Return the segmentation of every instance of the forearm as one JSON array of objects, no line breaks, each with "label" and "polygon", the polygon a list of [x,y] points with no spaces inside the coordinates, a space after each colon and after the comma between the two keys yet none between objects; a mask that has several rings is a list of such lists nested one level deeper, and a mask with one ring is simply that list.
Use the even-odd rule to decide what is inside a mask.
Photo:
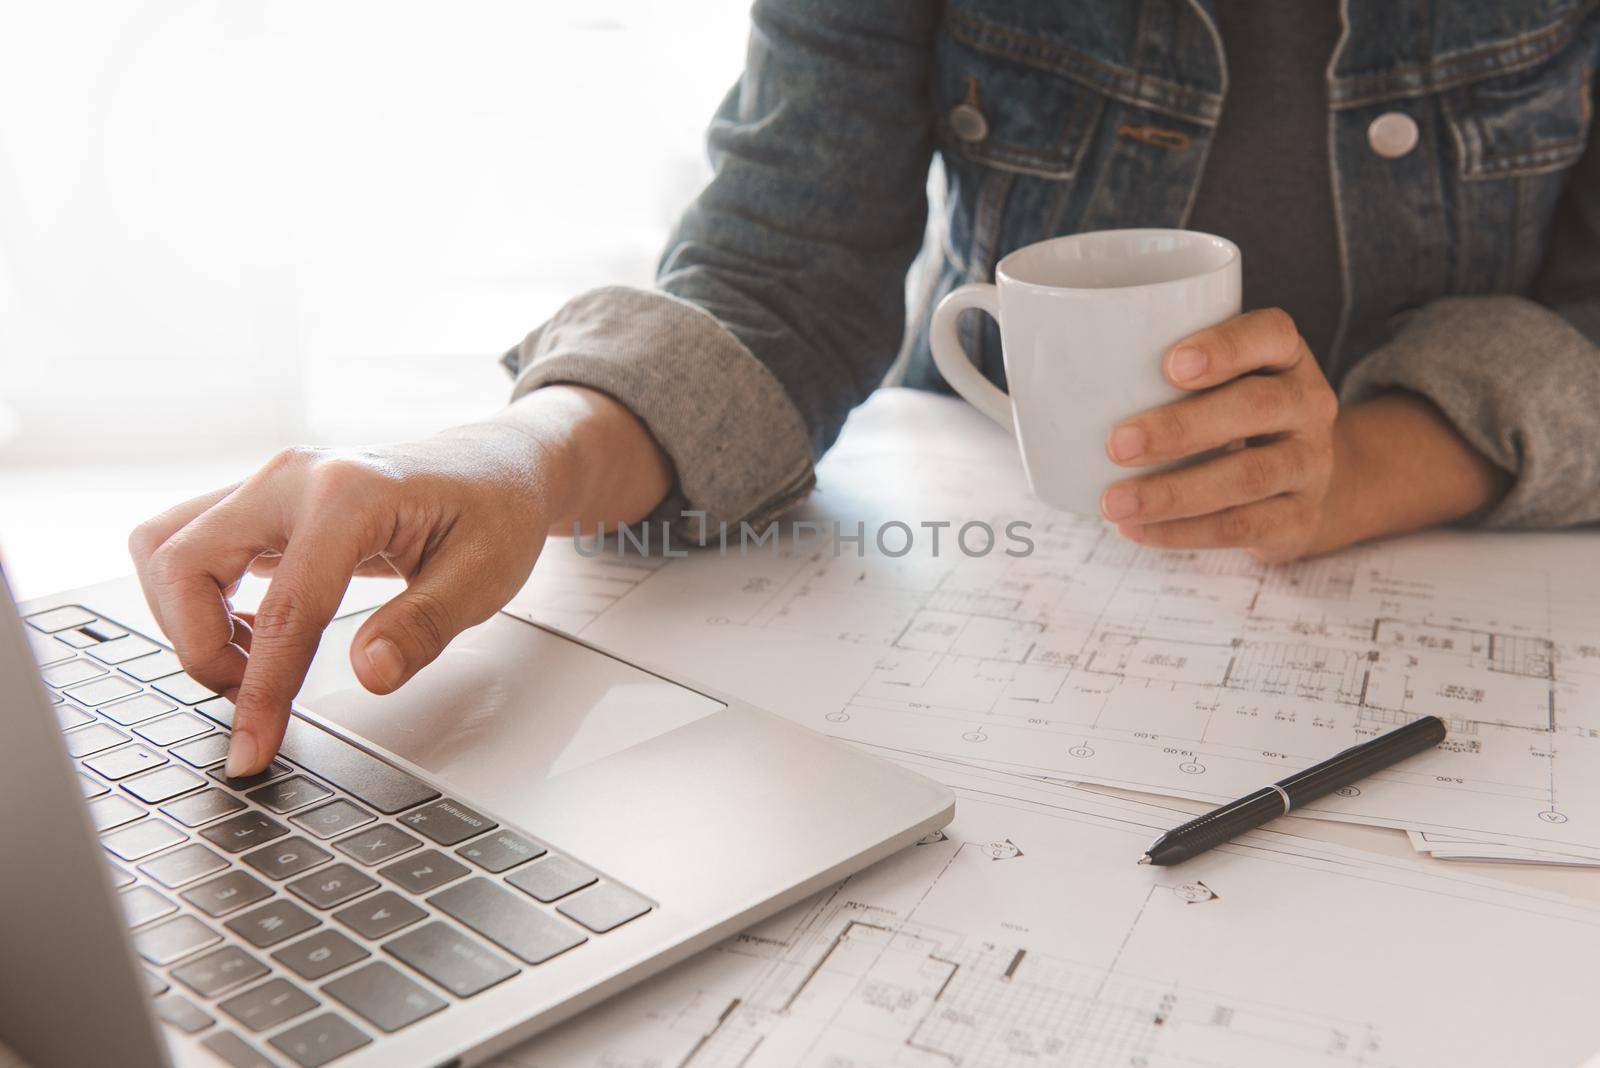
[{"label": "forearm", "polygon": [[1335,422],[1333,472],[1324,519],[1310,552],[1327,552],[1355,542],[1456,521],[1485,510],[1499,500],[1509,485],[1509,477],[1469,444],[1431,402],[1413,393],[1392,391],[1343,408]]},{"label": "forearm", "polygon": [[601,392],[579,386],[551,384],[524,394],[489,420],[461,432],[490,432],[525,454],[530,479],[537,480],[536,495],[544,501],[551,535],[571,535],[575,523],[585,530],[635,522],[648,516],[673,488],[673,465],[642,422],[623,404]]}]

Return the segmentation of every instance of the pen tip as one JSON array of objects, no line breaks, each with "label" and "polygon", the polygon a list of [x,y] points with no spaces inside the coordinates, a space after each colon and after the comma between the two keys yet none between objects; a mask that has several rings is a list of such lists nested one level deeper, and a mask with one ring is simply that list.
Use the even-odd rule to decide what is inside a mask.
[{"label": "pen tip", "polygon": [[1140,865],[1148,865],[1152,863],[1151,858],[1147,853],[1141,857],[1136,863]]}]

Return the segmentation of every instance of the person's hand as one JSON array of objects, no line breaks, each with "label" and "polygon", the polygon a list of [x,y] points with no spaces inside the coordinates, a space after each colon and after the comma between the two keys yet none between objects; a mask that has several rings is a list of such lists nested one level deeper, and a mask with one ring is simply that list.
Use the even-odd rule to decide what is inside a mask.
[{"label": "person's hand", "polygon": [[[362,685],[378,694],[394,691],[437,656],[457,633],[488,618],[521,589],[551,529],[570,529],[571,522],[632,521],[649,511],[671,487],[671,466],[642,426],[620,403],[576,387],[551,387],[528,394],[496,419],[417,442],[357,450],[287,449],[240,484],[186,502],[141,525],[130,537],[130,548],[149,606],[190,676],[236,703],[227,775],[249,775],[265,766],[281,744],[290,705],[353,574],[400,575],[407,587],[364,622],[352,642],[350,661]],[[233,611],[228,599],[247,569],[271,573],[271,585],[253,617]]]},{"label": "person's hand", "polygon": [[1102,494],[1101,511],[1130,540],[1161,548],[1244,548],[1263,560],[1288,560],[1311,550],[1323,525],[1335,458],[1336,397],[1289,315],[1277,308],[1245,314],[1180,341],[1164,356],[1163,373],[1171,383],[1196,395],[1129,418],[1113,428],[1107,442],[1108,455],[1121,466],[1136,467],[1193,457],[1217,449],[1219,454],[1191,465],[1115,483]]}]

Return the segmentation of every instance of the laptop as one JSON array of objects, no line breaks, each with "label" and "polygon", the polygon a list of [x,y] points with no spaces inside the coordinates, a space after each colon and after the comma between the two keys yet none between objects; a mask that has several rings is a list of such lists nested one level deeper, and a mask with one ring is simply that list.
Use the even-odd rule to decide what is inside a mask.
[{"label": "laptop", "polygon": [[396,695],[374,698],[356,683],[344,653],[365,612],[337,618],[300,696],[280,755],[265,774],[234,782],[221,772],[233,707],[180,671],[130,579],[14,606],[0,573],[0,690],[6,696],[0,768],[0,1038],[34,1068],[201,1066],[471,1066],[947,824],[954,796],[940,784],[738,701],[502,613],[466,633]]}]

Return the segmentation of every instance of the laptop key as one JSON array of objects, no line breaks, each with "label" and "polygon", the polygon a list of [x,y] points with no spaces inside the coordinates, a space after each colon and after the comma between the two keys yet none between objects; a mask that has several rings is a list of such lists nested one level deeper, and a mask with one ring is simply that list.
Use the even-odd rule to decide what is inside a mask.
[{"label": "laptop key", "polygon": [[186,674],[177,674],[160,679],[152,683],[153,688],[183,705],[195,705],[218,696],[213,691]]},{"label": "laptop key", "polygon": [[215,1021],[207,1014],[181,995],[171,993],[156,999],[154,1006],[157,1015],[165,1022],[190,1034],[197,1033],[211,1026]]},{"label": "laptop key", "polygon": [[382,948],[408,966],[458,997],[470,997],[519,973],[520,969],[479,943],[439,920],[434,920],[385,942]]},{"label": "laptop key", "polygon": [[597,881],[596,874],[583,866],[559,856],[549,855],[521,869],[507,877],[507,882],[540,901],[546,903],[554,901]]},{"label": "laptop key", "polygon": [[427,913],[393,891],[385,890],[367,897],[334,913],[333,918],[370,940],[376,941],[425,918]]},{"label": "laptop key", "polygon": [[182,665],[175,653],[169,650],[161,651],[120,664],[120,669],[126,674],[142,682],[150,682],[182,671]]},{"label": "laptop key", "polygon": [[103,835],[100,840],[103,846],[118,857],[126,861],[138,860],[186,840],[188,836],[161,820],[151,817]]},{"label": "laptop key", "polygon": [[221,917],[272,895],[272,889],[242,870],[231,870],[224,874],[186,890],[181,895],[184,900],[212,917]]},{"label": "laptop key", "polygon": [[370,952],[340,932],[331,929],[319,932],[272,953],[273,959],[306,980],[315,980],[370,956]]},{"label": "laptop key", "polygon": [[172,969],[171,976],[201,996],[208,999],[218,997],[229,991],[268,974],[269,968],[243,950],[233,946],[225,946]]},{"label": "laptop key", "polygon": [[375,961],[321,987],[324,993],[342,1003],[382,1031],[395,1032],[445,1008],[447,1003],[385,961]]},{"label": "laptop key", "polygon": [[[120,635],[102,639],[100,643],[87,649],[88,655],[104,663],[116,665],[156,652],[160,647],[144,638],[124,632]],[[102,636],[97,624],[84,628],[84,632],[92,636]]]},{"label": "laptop key", "polygon": [[79,606],[65,606],[27,616],[26,620],[29,625],[44,633],[52,633],[94,622],[97,617]]},{"label": "laptop key", "polygon": [[652,906],[647,900],[629,890],[611,883],[602,883],[574,895],[557,906],[557,911],[596,933],[606,933],[650,911]]},{"label": "laptop key", "polygon": [[145,987],[147,996],[153,998],[167,991],[171,987],[164,979],[147,969],[140,968],[142,981]]},{"label": "laptop key", "polygon": [[277,944],[320,925],[320,920],[291,902],[280,898],[228,920],[224,926],[258,948],[265,948]]},{"label": "laptop key", "polygon": [[136,927],[177,911],[177,905],[154,889],[142,885],[133,887],[119,894],[119,901],[129,928]]},{"label": "laptop key", "polygon": [[302,837],[296,836],[274,842],[241,857],[243,862],[275,881],[285,879],[316,866],[331,858],[332,854]]},{"label": "laptop key", "polygon": [[66,695],[86,706],[98,707],[139,692],[138,687],[130,681],[119,676],[107,676],[69,687],[64,690]]},{"label": "laptop key", "polygon": [[400,816],[400,821],[440,845],[451,846],[498,826],[495,822],[446,797]]},{"label": "laptop key", "polygon": [[142,818],[147,814],[145,809],[120,796],[110,795],[89,801],[87,807],[96,833],[107,831]]},{"label": "laptop key", "polygon": [[327,1012],[287,1029],[269,1040],[269,1044],[290,1058],[300,1068],[318,1068],[370,1043],[371,1039],[336,1013]]},{"label": "laptop key", "polygon": [[217,823],[213,824],[200,831],[201,836],[228,852],[237,853],[286,835],[289,831],[285,826],[259,812],[247,811]]},{"label": "laptop key", "polygon": [[543,855],[547,852],[545,847],[517,833],[503,829],[457,848],[454,853],[472,861],[480,867],[490,872],[498,873]]},{"label": "laptop key", "polygon": [[86,659],[79,658],[56,664],[39,672],[41,677],[47,685],[57,689],[61,689],[107,674],[107,668]]},{"label": "laptop key", "polygon": [[492,881],[482,877],[476,877],[443,890],[429,898],[427,902],[529,964],[540,964],[588,940],[575,929],[552,918],[535,906]]},{"label": "laptop key", "polygon": [[217,733],[172,747],[170,752],[192,766],[204,768],[222,762],[226,757],[228,749],[228,735]]},{"label": "laptop key", "polygon": [[226,867],[226,860],[199,843],[194,843],[140,865],[140,871],[170,889],[181,886]]},{"label": "laptop key", "polygon": [[202,1046],[230,1068],[275,1068],[274,1064],[242,1039],[230,1031],[220,1031],[207,1037],[200,1042]]},{"label": "laptop key", "polygon": [[114,747],[127,741],[129,736],[103,723],[97,722],[87,726],[66,732],[63,736],[68,754],[73,757],[80,758]]},{"label": "laptop key", "polygon": [[105,865],[107,869],[113,888],[118,889],[128,886],[135,882],[135,877],[122,868],[107,861]]},{"label": "laptop key", "polygon": [[193,707],[195,711],[207,717],[222,727],[231,729],[233,724],[234,707],[233,702],[221,697],[216,697]]},{"label": "laptop key", "polygon": [[86,712],[77,706],[64,701],[59,701],[53,706],[60,728],[65,731],[88,723],[95,722],[95,717]]},{"label": "laptop key", "polygon": [[[215,768],[207,772],[211,777],[237,791],[244,792],[271,781],[290,774],[294,770],[281,761],[274,758],[264,770],[253,775],[235,778],[227,777],[223,768]],[[224,757],[227,752],[224,746]]]},{"label": "laptop key", "polygon": [[134,728],[135,733],[156,745],[169,746],[209,732],[212,728],[210,724],[187,712],[181,712],[151,721],[147,721]]},{"label": "laptop key", "polygon": [[420,840],[389,824],[380,824],[369,829],[333,842],[335,848],[363,864],[372,865],[391,859],[421,846]]},{"label": "laptop key", "polygon": [[72,657],[73,649],[63,642],[37,632],[30,631],[26,633],[26,638],[37,667],[42,669]]},{"label": "laptop key", "polygon": [[285,979],[275,978],[218,1003],[218,1008],[251,1030],[258,1033],[277,1026],[318,1007],[318,1001]]},{"label": "laptop key", "polygon": [[81,795],[86,799],[101,796],[109,792],[109,787],[88,775],[79,773]]},{"label": "laptop key", "polygon": [[349,801],[341,798],[289,818],[292,822],[322,839],[327,839],[372,822],[375,818],[372,814]]},{"label": "laptop key", "polygon": [[350,865],[342,862],[325,867],[285,885],[289,891],[319,909],[330,909],[346,902],[378,886],[378,882]]},{"label": "laptop key", "polygon": [[169,766],[121,783],[123,789],[149,804],[160,804],[205,785],[205,779],[179,766]]},{"label": "laptop key", "polygon": [[246,808],[245,803],[233,795],[219,788],[212,788],[163,805],[161,811],[186,826],[195,827]]},{"label": "laptop key", "polygon": [[141,693],[105,706],[101,710],[102,714],[113,721],[125,726],[135,724],[175,710],[175,706],[169,701],[148,693]]},{"label": "laptop key", "polygon": [[182,914],[134,933],[133,940],[136,951],[149,963],[159,966],[164,966],[220,941],[221,937],[196,918]]},{"label": "laptop key", "polygon": [[169,761],[164,754],[136,743],[84,759],[84,765],[104,778],[115,781],[165,764]]},{"label": "laptop key", "polygon": [[421,895],[470,873],[470,869],[439,852],[431,849],[410,856],[380,869],[378,873],[412,894]]},{"label": "laptop key", "polygon": [[249,799],[276,813],[282,813],[297,809],[331,796],[331,790],[301,775],[295,775],[261,787],[247,794]]}]

